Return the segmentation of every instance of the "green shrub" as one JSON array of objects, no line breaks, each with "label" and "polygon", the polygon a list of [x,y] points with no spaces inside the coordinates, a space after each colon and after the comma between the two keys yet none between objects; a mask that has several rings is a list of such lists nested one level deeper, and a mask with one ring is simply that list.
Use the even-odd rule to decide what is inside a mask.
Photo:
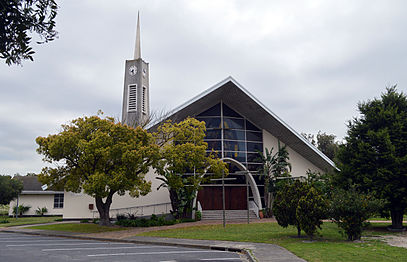
[{"label": "green shrub", "polygon": [[0,220],[0,224],[10,223],[9,222],[9,220],[5,217],[1,217]]},{"label": "green shrub", "polygon": [[150,219],[143,218],[139,219],[133,219],[127,218],[118,220],[115,224],[120,226],[127,227],[148,227],[157,226],[172,225],[177,223],[177,220],[169,220],[167,221],[163,215],[159,217],[153,214]]},{"label": "green shrub", "polygon": [[35,212],[36,214],[42,216],[47,213],[48,213],[48,209],[45,207],[39,208],[41,207],[37,207],[37,210]]},{"label": "green shrub", "polygon": [[327,201],[319,191],[315,188],[311,187],[305,196],[301,197],[299,201],[297,206],[296,213],[297,219],[302,230],[312,239],[317,230],[317,228],[321,229],[322,219],[327,215],[328,205]]},{"label": "green shrub", "polygon": [[128,218],[127,217],[126,214],[117,214],[116,217],[117,221],[123,220]]},{"label": "green shrub", "polygon": [[95,218],[93,220],[92,218],[92,223],[95,224],[99,224],[99,220],[101,219]]},{"label": "green shrub", "polygon": [[79,223],[89,223],[89,219],[83,219],[79,221],[81,222]]},{"label": "green shrub", "polygon": [[61,218],[57,218],[59,219],[56,219],[53,221],[60,222],[64,220]]},{"label": "green shrub", "polygon": [[[18,212],[19,216],[21,216],[25,213],[29,211],[28,210],[32,207],[30,206],[19,205],[18,208]],[[14,206],[13,209],[13,214],[15,215],[17,212],[17,206]]]},{"label": "green shrub", "polygon": [[196,211],[195,215],[195,219],[196,221],[200,221],[202,217],[202,215],[201,211],[197,210],[199,211]]},{"label": "green shrub", "polygon": [[296,213],[299,201],[301,197],[305,196],[309,188],[307,183],[297,180],[293,181],[287,181],[279,190],[276,194],[273,206],[273,213],[279,225],[286,228],[290,225],[297,227],[297,234],[300,238],[301,230],[300,224],[297,218],[297,213]]},{"label": "green shrub", "polygon": [[7,216],[9,211],[9,205],[0,205],[0,216]]},{"label": "green shrub", "polygon": [[369,223],[364,222],[370,217],[379,211],[384,205],[383,201],[374,198],[373,196],[359,193],[353,188],[346,190],[336,190],[333,195],[330,205],[330,214],[334,222],[341,228],[342,228],[347,236],[347,239],[351,241],[360,239],[363,229],[367,227]]}]

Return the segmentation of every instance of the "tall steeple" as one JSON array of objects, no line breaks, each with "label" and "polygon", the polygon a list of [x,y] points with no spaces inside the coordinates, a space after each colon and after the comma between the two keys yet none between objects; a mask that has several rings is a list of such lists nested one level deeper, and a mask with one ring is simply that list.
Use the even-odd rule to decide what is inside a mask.
[{"label": "tall steeple", "polygon": [[149,100],[149,64],[141,58],[140,24],[139,14],[138,12],[137,23],[136,40],[135,44],[134,57],[132,60],[126,60],[125,65],[124,90],[123,94],[122,117],[122,123],[133,127],[140,126],[145,126],[148,122],[150,117]]},{"label": "tall steeple", "polygon": [[139,17],[139,13],[138,11],[137,24],[136,39],[134,55],[134,59],[138,59],[141,58],[141,53],[140,36],[140,24]]}]

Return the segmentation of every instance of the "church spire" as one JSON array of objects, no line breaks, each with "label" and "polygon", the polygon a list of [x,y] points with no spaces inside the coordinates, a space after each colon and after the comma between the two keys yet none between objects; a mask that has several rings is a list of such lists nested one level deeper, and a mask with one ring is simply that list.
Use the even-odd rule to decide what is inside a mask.
[{"label": "church spire", "polygon": [[148,122],[150,118],[149,93],[149,64],[141,58],[140,31],[140,20],[138,12],[137,21],[137,25],[136,40],[134,54],[134,58],[131,60],[126,60],[125,66],[124,89],[123,94],[122,117],[122,123],[135,127],[138,126],[145,126]]},{"label": "church spire", "polygon": [[136,39],[134,55],[134,59],[138,59],[141,58],[141,54],[140,37],[140,26],[139,15],[139,11],[138,13],[137,22],[137,26]]}]

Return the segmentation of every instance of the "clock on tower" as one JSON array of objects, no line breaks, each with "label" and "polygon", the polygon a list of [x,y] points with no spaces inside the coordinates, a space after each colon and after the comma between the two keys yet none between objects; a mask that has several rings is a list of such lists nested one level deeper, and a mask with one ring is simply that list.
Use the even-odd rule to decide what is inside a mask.
[{"label": "clock on tower", "polygon": [[133,127],[140,126],[144,126],[148,123],[150,115],[149,106],[149,64],[141,58],[140,37],[140,31],[139,14],[138,16],[137,23],[136,42],[134,56],[133,60],[126,60],[125,65],[124,90],[123,94],[122,117],[122,123]]}]

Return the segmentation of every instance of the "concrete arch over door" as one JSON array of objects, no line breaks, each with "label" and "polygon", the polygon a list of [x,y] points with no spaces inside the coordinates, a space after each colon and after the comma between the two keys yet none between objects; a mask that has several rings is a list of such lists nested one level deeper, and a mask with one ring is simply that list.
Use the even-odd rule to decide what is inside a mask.
[{"label": "concrete arch over door", "polygon": [[254,201],[260,210],[262,209],[262,206],[260,194],[256,183],[251,173],[250,172],[243,164],[236,160],[232,158],[224,157],[226,158],[222,158],[221,160],[228,163],[232,163],[236,165],[241,171],[245,171],[245,177],[249,183],[249,185],[253,194]]},{"label": "concrete arch over door", "polygon": [[[248,169],[241,163],[235,159],[226,157],[227,158],[222,158],[221,160],[228,163],[232,163],[236,165],[239,169],[240,171],[244,171],[245,173],[245,178],[246,178],[248,182],[253,195],[254,201],[260,211],[262,209],[262,205],[261,200],[260,193],[258,189],[257,185],[252,175]],[[194,208],[196,207],[197,203],[197,195],[194,200]],[[206,171],[210,168],[208,167],[202,175],[203,177],[206,173]]]}]

